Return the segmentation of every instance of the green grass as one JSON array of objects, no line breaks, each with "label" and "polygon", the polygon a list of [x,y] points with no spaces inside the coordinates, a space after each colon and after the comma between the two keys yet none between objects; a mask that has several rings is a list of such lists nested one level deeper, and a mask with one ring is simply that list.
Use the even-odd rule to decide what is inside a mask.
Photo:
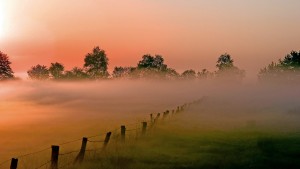
[{"label": "green grass", "polygon": [[249,130],[229,131],[196,131],[172,130],[162,127],[156,129],[156,131],[149,135],[136,141],[131,141],[124,146],[120,144],[117,145],[111,144],[108,150],[94,155],[82,165],[75,168],[86,169],[176,169],[252,169],[300,169],[300,134],[282,134],[274,132],[257,132]]}]

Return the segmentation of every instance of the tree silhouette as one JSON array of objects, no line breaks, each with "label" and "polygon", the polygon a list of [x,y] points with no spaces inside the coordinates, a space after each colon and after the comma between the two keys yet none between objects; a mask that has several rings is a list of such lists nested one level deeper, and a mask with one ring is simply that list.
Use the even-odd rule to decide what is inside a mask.
[{"label": "tree silhouette", "polygon": [[156,69],[160,71],[164,71],[167,69],[167,65],[165,63],[164,65],[164,60],[162,56],[160,55],[155,55],[155,57],[152,56],[148,54],[142,57],[142,60],[138,62],[138,66],[136,66],[140,69],[150,68],[151,69]]},{"label": "tree silhouette", "polygon": [[93,49],[92,53],[88,53],[85,57],[84,62],[84,67],[86,70],[89,77],[94,79],[101,78],[107,78],[109,75],[108,70],[107,72],[108,66],[108,62],[109,60],[106,55],[105,51],[101,49],[98,46]]},{"label": "tree silhouette", "polygon": [[115,67],[112,75],[115,78],[133,78],[134,76],[134,71],[137,69],[133,67]]},{"label": "tree silhouette", "polygon": [[183,79],[188,79],[186,80],[191,79],[195,79],[196,77],[196,72],[192,69],[188,70],[187,70],[182,73],[181,76]]},{"label": "tree silhouette", "polygon": [[56,62],[55,63],[51,63],[51,66],[49,67],[49,71],[51,75],[54,79],[61,79],[63,76],[64,71],[64,67],[63,64]]},{"label": "tree silhouette", "polygon": [[81,68],[77,67],[75,67],[70,71],[66,71],[65,76],[64,74],[64,79],[69,80],[80,80],[87,79],[88,77],[87,73]]},{"label": "tree silhouette", "polygon": [[234,61],[229,54],[225,53],[226,54],[223,54],[218,58],[216,67],[219,69],[216,72],[216,77],[220,77],[225,78],[232,81],[241,81],[243,77],[244,79],[245,73],[245,71],[243,70],[241,70],[237,67],[233,65]]},{"label": "tree silhouette", "polygon": [[166,69],[165,78],[169,80],[173,80],[178,79],[180,75],[176,70],[171,68],[168,68]]},{"label": "tree silhouette", "polygon": [[281,65],[285,68],[289,70],[295,70],[293,71],[299,70],[300,66],[300,51],[298,52],[294,51],[293,50],[290,54],[286,55],[284,59],[283,60],[279,60],[280,65]]},{"label": "tree silhouette", "polygon": [[14,77],[13,73],[14,73],[11,68],[10,66],[11,62],[10,62],[8,57],[7,54],[5,54],[0,51],[0,80],[5,80],[10,79]]},{"label": "tree silhouette", "polygon": [[205,79],[210,78],[214,76],[214,73],[209,71],[206,69],[202,69],[202,71],[197,73],[197,77],[200,79]]},{"label": "tree silhouette", "polygon": [[267,82],[268,81],[274,82],[299,83],[300,81],[300,52],[293,51],[291,52],[283,58],[285,59],[279,59],[278,63],[273,62],[266,67],[263,68],[259,71],[258,78],[261,81]]},{"label": "tree silhouette", "polygon": [[44,80],[49,79],[49,71],[47,67],[43,65],[39,65],[39,64],[35,66],[34,66],[29,70],[27,71],[29,78],[36,80]]},{"label": "tree silhouette", "polygon": [[230,55],[226,53],[224,54],[223,54],[218,58],[216,67],[220,70],[229,69],[235,66],[233,64],[234,61],[232,60]]},{"label": "tree silhouette", "polygon": [[162,56],[160,55],[151,56],[150,54],[147,54],[142,57],[142,60],[139,61],[137,65],[137,70],[134,71],[136,77],[142,78],[146,78],[163,79],[167,77],[167,76],[170,77],[168,73],[175,73],[168,68],[166,64],[164,64],[164,60]]}]

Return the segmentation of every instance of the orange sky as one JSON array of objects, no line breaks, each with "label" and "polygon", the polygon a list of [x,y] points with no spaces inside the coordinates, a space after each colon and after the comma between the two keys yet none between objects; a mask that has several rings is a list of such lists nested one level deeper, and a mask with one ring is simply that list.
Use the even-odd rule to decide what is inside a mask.
[{"label": "orange sky", "polygon": [[135,66],[142,55],[147,53],[163,55],[167,64],[180,72],[189,68],[200,70],[207,67],[211,71],[215,70],[215,63],[219,55],[226,52],[231,54],[237,66],[247,71],[248,77],[254,77],[259,69],[272,61],[276,61],[292,50],[300,50],[300,24],[299,20],[300,14],[300,0],[248,0],[153,0],[149,1],[141,0],[63,0],[0,0],[0,50],[10,56],[15,73],[25,72],[32,66],[38,63],[48,65],[54,61],[62,62],[69,69],[74,66],[82,66],[85,54],[91,51],[94,46],[98,45],[106,51],[110,60],[110,71],[116,66]]}]

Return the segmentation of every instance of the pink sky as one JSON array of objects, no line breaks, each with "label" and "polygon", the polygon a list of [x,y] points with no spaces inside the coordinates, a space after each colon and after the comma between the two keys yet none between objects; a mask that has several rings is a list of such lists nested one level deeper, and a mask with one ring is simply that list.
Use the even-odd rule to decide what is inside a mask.
[{"label": "pink sky", "polygon": [[10,56],[13,68],[16,73],[26,72],[31,66],[38,64],[48,65],[52,62],[61,62],[69,69],[74,66],[82,66],[85,54],[91,51],[93,47],[98,45],[106,51],[110,60],[110,71],[116,66],[135,66],[143,54],[159,54],[163,55],[167,64],[180,72],[189,68],[200,70],[204,68],[214,71],[217,57],[226,52],[231,54],[237,66],[247,71],[247,76],[253,78],[259,69],[271,62],[283,57],[292,50],[300,50],[300,21],[299,0],[248,0],[188,0],[153,0],[149,1],[139,0],[126,0],[122,1],[110,0],[23,0],[0,0],[0,50]]}]

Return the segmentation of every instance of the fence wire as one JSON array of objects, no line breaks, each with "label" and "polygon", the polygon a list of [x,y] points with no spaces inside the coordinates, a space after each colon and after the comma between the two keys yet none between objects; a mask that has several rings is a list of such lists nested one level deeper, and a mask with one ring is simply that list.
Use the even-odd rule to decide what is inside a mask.
[{"label": "fence wire", "polygon": [[40,167],[38,167],[34,169],[39,169],[47,165],[48,164],[50,164],[51,160],[50,160],[46,162],[39,166]]},{"label": "fence wire", "polygon": [[[183,111],[186,107],[191,105],[192,104],[197,104],[203,100],[201,99],[195,101],[181,106],[177,106],[176,108],[171,111],[168,111],[168,110],[162,113],[151,113],[153,119],[149,120],[144,120],[143,122],[145,122],[149,123],[149,127],[150,127],[156,123],[158,119],[161,115],[166,115],[163,113],[168,112],[170,113],[165,114],[168,115],[172,112],[172,114],[177,113],[175,112]],[[143,128],[137,126],[141,126],[142,122],[137,122],[136,123],[132,123],[124,125],[127,127],[130,126],[134,126],[137,128],[131,128],[124,130],[127,132],[132,132],[140,130]],[[108,133],[101,133],[103,134],[99,134],[86,137],[88,142],[93,143],[101,143],[106,142],[103,140],[88,140],[91,138],[99,137],[103,136]],[[118,127],[111,131],[112,135],[111,134],[110,140],[116,140],[120,139],[120,133],[116,133],[122,128]],[[34,152],[21,155],[15,158],[19,159],[36,154],[52,149],[49,147]],[[74,153],[78,153],[81,151],[79,150],[74,150],[76,151],[71,151],[64,153],[60,153],[59,156],[61,157],[65,157],[69,155],[73,155]],[[80,141],[83,139],[81,138],[77,139],[76,139],[69,141],[63,142],[56,145],[60,146]],[[74,164],[74,160],[68,160],[68,162],[63,165],[58,167],[59,169],[67,167]],[[51,160],[50,160],[37,167],[36,169],[39,169],[43,167],[47,167],[47,165],[51,163]],[[94,151],[103,150],[103,147],[100,148],[88,149],[87,148],[86,152],[90,152]],[[11,158],[0,163],[0,167],[1,167],[11,161]],[[138,137],[138,134],[135,136]],[[300,132],[296,132],[299,134]]]}]

